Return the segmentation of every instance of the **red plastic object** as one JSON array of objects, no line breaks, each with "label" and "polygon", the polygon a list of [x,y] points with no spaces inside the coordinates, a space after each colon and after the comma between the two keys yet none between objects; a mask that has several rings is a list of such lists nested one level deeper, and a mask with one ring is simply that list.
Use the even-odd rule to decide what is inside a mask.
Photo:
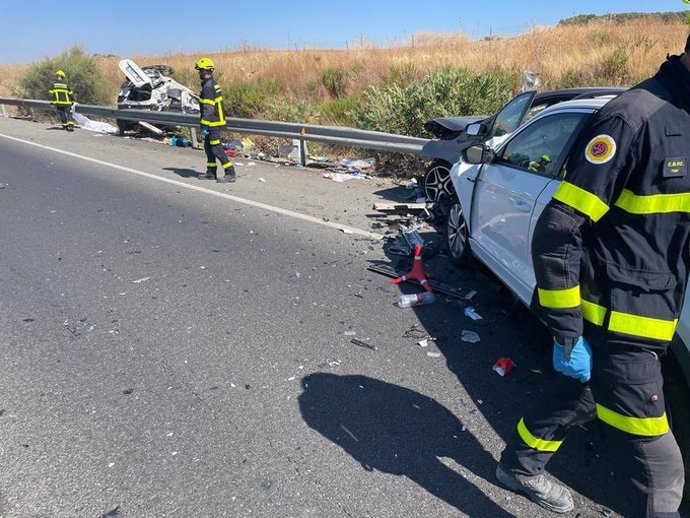
[{"label": "red plastic object", "polygon": [[229,149],[227,149],[223,151],[227,156],[232,157],[236,157],[237,155],[237,153],[233,150]]},{"label": "red plastic object", "polygon": [[409,280],[416,280],[423,286],[425,290],[431,292],[433,291],[426,278],[423,267],[421,255],[422,246],[418,244],[415,247],[413,268],[406,274],[391,281],[391,283],[396,284]]},{"label": "red plastic object", "polygon": [[492,368],[501,376],[505,376],[509,374],[516,366],[514,362],[508,357],[500,357],[495,363]]}]

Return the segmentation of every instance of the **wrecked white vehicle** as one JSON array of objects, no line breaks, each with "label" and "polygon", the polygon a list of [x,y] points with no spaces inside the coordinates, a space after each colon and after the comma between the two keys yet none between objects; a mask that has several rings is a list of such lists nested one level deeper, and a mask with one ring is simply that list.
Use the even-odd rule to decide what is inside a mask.
[{"label": "wrecked white vehicle", "polygon": [[[141,68],[132,60],[124,59],[119,62],[119,68],[126,76],[117,99],[118,110],[128,109],[162,111],[175,111],[188,114],[200,114],[198,96],[185,86],[170,77],[174,72],[172,68],[166,65],[154,65]],[[138,124],[136,121],[117,119],[117,125],[121,133],[133,128]]]}]

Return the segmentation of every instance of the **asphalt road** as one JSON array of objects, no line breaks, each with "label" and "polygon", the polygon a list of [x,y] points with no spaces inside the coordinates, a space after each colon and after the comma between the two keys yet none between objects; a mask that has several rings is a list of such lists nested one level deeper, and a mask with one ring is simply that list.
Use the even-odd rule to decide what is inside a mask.
[{"label": "asphalt road", "polygon": [[[199,181],[192,175],[206,163],[202,152],[79,131],[69,135],[48,125],[0,118],[0,305],[0,517],[373,517],[539,517],[552,515],[498,486],[493,474],[496,459],[521,414],[540,390],[547,390],[550,373],[547,344],[535,321],[486,275],[476,271],[458,272],[438,256],[428,265],[439,277],[477,295],[473,303],[487,324],[479,326],[464,316],[462,304],[445,302],[404,311],[392,305],[400,291],[385,278],[365,269],[373,261],[387,260],[368,215],[372,202],[403,194],[390,183],[371,180],[338,184],[321,178],[317,171],[238,160],[239,181],[232,186]],[[619,508],[623,500],[604,445],[589,444],[599,434],[596,427],[576,431],[551,465],[552,474],[574,489],[579,517],[617,516],[605,507]],[[501,379],[490,367],[500,356],[510,356],[518,366],[510,376]],[[475,330],[483,341],[473,345],[459,340],[461,329]],[[425,349],[417,344],[419,332],[438,338]],[[372,349],[351,343],[352,337],[368,343]]]}]

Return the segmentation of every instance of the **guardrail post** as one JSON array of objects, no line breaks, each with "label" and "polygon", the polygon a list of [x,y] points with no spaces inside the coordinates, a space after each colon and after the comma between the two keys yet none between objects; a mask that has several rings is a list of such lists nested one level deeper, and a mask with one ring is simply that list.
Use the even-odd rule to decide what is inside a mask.
[{"label": "guardrail post", "polygon": [[34,109],[33,108],[29,108],[29,111],[32,121],[36,121]]},{"label": "guardrail post", "polygon": [[4,104],[0,104],[0,109],[4,118],[6,118],[8,117],[5,106]]},{"label": "guardrail post", "polygon": [[306,130],[303,126],[300,131],[299,148],[299,156],[300,162],[303,167],[306,166],[307,156],[305,139],[302,137],[306,134]]},{"label": "guardrail post", "polygon": [[192,146],[194,149],[198,149],[199,145],[197,139],[197,131],[195,127],[190,127],[190,131]]}]

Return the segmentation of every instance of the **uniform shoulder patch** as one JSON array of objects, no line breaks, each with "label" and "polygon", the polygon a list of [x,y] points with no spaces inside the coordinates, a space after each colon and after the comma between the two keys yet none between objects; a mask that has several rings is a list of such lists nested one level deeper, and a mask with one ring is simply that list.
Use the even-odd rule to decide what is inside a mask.
[{"label": "uniform shoulder patch", "polygon": [[591,163],[599,165],[609,161],[616,155],[616,141],[610,136],[605,134],[601,134],[590,140],[585,149],[585,158]]}]

